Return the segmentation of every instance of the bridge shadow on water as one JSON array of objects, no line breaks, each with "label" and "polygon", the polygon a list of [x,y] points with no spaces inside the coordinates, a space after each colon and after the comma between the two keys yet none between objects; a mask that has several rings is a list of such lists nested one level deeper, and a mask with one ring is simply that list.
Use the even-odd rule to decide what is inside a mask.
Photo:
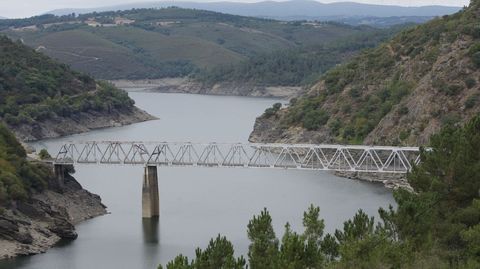
[{"label": "bridge shadow on water", "polygon": [[143,218],[142,220],[143,234],[144,242],[150,244],[158,244],[159,242],[159,217],[153,217],[151,218]]}]

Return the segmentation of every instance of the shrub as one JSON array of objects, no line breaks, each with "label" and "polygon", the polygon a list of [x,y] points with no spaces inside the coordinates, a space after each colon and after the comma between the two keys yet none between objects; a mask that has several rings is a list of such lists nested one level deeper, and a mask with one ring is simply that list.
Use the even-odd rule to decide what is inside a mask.
[{"label": "shrub", "polygon": [[355,87],[351,89],[350,88],[349,95],[353,98],[357,98],[361,96],[362,92],[360,88],[356,87]]},{"label": "shrub", "polygon": [[448,87],[448,94],[451,95],[455,95],[462,91],[463,90],[463,86],[458,84],[453,84]]},{"label": "shrub", "polygon": [[409,110],[408,107],[404,106],[401,106],[399,110],[398,111],[400,115],[404,115],[408,114]]},{"label": "shrub", "polygon": [[474,63],[475,67],[479,68],[480,66],[480,43],[475,43],[477,44],[472,45],[469,50],[469,54],[471,58],[473,63]]},{"label": "shrub", "polygon": [[464,104],[465,108],[466,109],[470,109],[474,107],[477,103],[479,98],[479,95],[477,94],[475,95],[473,95],[468,98],[467,99]]},{"label": "shrub", "polygon": [[480,43],[475,43],[477,44],[474,44],[470,47],[469,52],[470,55],[472,55],[478,52],[480,52]]},{"label": "shrub", "polygon": [[342,137],[347,140],[353,139],[355,135],[355,128],[353,126],[349,125],[343,129]]},{"label": "shrub", "polygon": [[445,126],[451,126],[455,125],[460,122],[460,116],[455,113],[451,113],[444,115],[442,119],[442,124]]},{"label": "shrub", "polygon": [[322,126],[326,124],[329,118],[328,114],[323,110],[313,110],[306,113],[303,119],[303,126],[308,130],[316,130]]},{"label": "shrub", "polygon": [[272,106],[274,110],[278,111],[282,106],[282,104],[280,103],[274,103],[276,104],[272,104],[274,105]]},{"label": "shrub", "polygon": [[339,132],[342,126],[342,122],[338,119],[335,119],[330,122],[328,126],[330,129],[331,134],[335,136],[339,135]]},{"label": "shrub", "polygon": [[471,57],[472,60],[475,66],[475,67],[480,68],[480,52],[475,52],[477,53],[474,53]]},{"label": "shrub", "polygon": [[448,85],[448,86],[444,84],[439,89],[439,91],[449,96],[453,96],[456,95],[461,92],[462,89],[463,91],[463,86],[458,84],[456,84]]},{"label": "shrub", "polygon": [[399,135],[399,139],[402,141],[408,138],[409,137],[409,133],[407,131],[403,130],[402,130]]},{"label": "shrub", "polygon": [[51,156],[46,149],[42,149],[42,151],[41,149],[38,155],[41,160],[51,159],[52,158]]},{"label": "shrub", "polygon": [[347,103],[345,104],[343,104],[341,108],[341,111],[346,114],[349,114],[352,110],[351,104]]},{"label": "shrub", "polygon": [[474,87],[476,84],[477,83],[475,79],[471,77],[468,78],[464,80],[465,84],[469,89]]},{"label": "shrub", "polygon": [[264,113],[263,116],[268,118],[274,115],[279,111],[282,106],[282,104],[280,103],[275,103],[271,108],[267,108]]}]

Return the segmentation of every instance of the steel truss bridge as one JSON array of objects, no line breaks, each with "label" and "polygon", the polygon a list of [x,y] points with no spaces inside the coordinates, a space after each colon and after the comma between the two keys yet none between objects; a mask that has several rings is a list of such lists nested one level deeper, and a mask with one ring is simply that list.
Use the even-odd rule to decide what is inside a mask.
[{"label": "steel truss bridge", "polygon": [[106,164],[129,165],[160,166],[230,167],[298,169],[332,171],[385,173],[407,173],[412,167],[420,162],[420,149],[416,147],[364,146],[350,145],[298,144],[266,144],[244,143],[229,144],[225,143],[203,143],[135,142],[107,141],[90,141],[88,142],[72,142],[62,145],[54,160],[55,164],[61,165],[72,164]]}]

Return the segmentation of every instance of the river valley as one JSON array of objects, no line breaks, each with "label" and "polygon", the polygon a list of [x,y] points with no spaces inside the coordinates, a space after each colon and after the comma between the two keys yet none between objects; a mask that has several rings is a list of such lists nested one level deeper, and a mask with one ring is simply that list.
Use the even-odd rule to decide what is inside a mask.
[{"label": "river valley", "polygon": [[[210,239],[219,233],[226,236],[234,244],[237,255],[246,255],[249,243],[246,232],[248,221],[266,206],[272,215],[277,237],[282,237],[284,223],[289,222],[294,230],[301,231],[303,211],[311,204],[321,206],[321,217],[325,219],[327,232],[332,232],[360,208],[375,216],[379,206],[385,207],[394,202],[391,192],[381,185],[341,178],[325,172],[259,169],[201,168],[190,167],[180,168],[159,168],[160,204],[160,219],[156,221],[141,220],[141,193],[143,168],[139,166],[113,166],[77,165],[75,177],[87,190],[100,195],[110,214],[92,219],[77,226],[78,239],[58,246],[43,254],[15,259],[0,264],[0,268],[44,269],[67,268],[77,269],[94,268],[155,268],[159,264],[165,264],[180,253],[193,257],[196,247],[205,247]],[[274,99],[153,93],[149,92],[129,92],[138,107],[160,119],[121,127],[103,129],[61,138],[40,141],[30,144],[38,149],[45,148],[54,154],[63,142],[81,140],[189,141],[194,142],[246,142],[251,131],[256,117],[278,100]]]}]

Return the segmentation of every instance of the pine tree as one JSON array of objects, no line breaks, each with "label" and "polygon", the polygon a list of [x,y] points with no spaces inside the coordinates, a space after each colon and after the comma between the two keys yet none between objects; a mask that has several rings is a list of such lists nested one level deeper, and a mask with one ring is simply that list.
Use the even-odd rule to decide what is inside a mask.
[{"label": "pine tree", "polygon": [[278,249],[279,242],[275,235],[272,224],[272,219],[266,208],[258,216],[254,216],[248,225],[248,237],[251,242],[249,249],[248,256],[251,269],[270,269],[277,268],[279,250]]}]

